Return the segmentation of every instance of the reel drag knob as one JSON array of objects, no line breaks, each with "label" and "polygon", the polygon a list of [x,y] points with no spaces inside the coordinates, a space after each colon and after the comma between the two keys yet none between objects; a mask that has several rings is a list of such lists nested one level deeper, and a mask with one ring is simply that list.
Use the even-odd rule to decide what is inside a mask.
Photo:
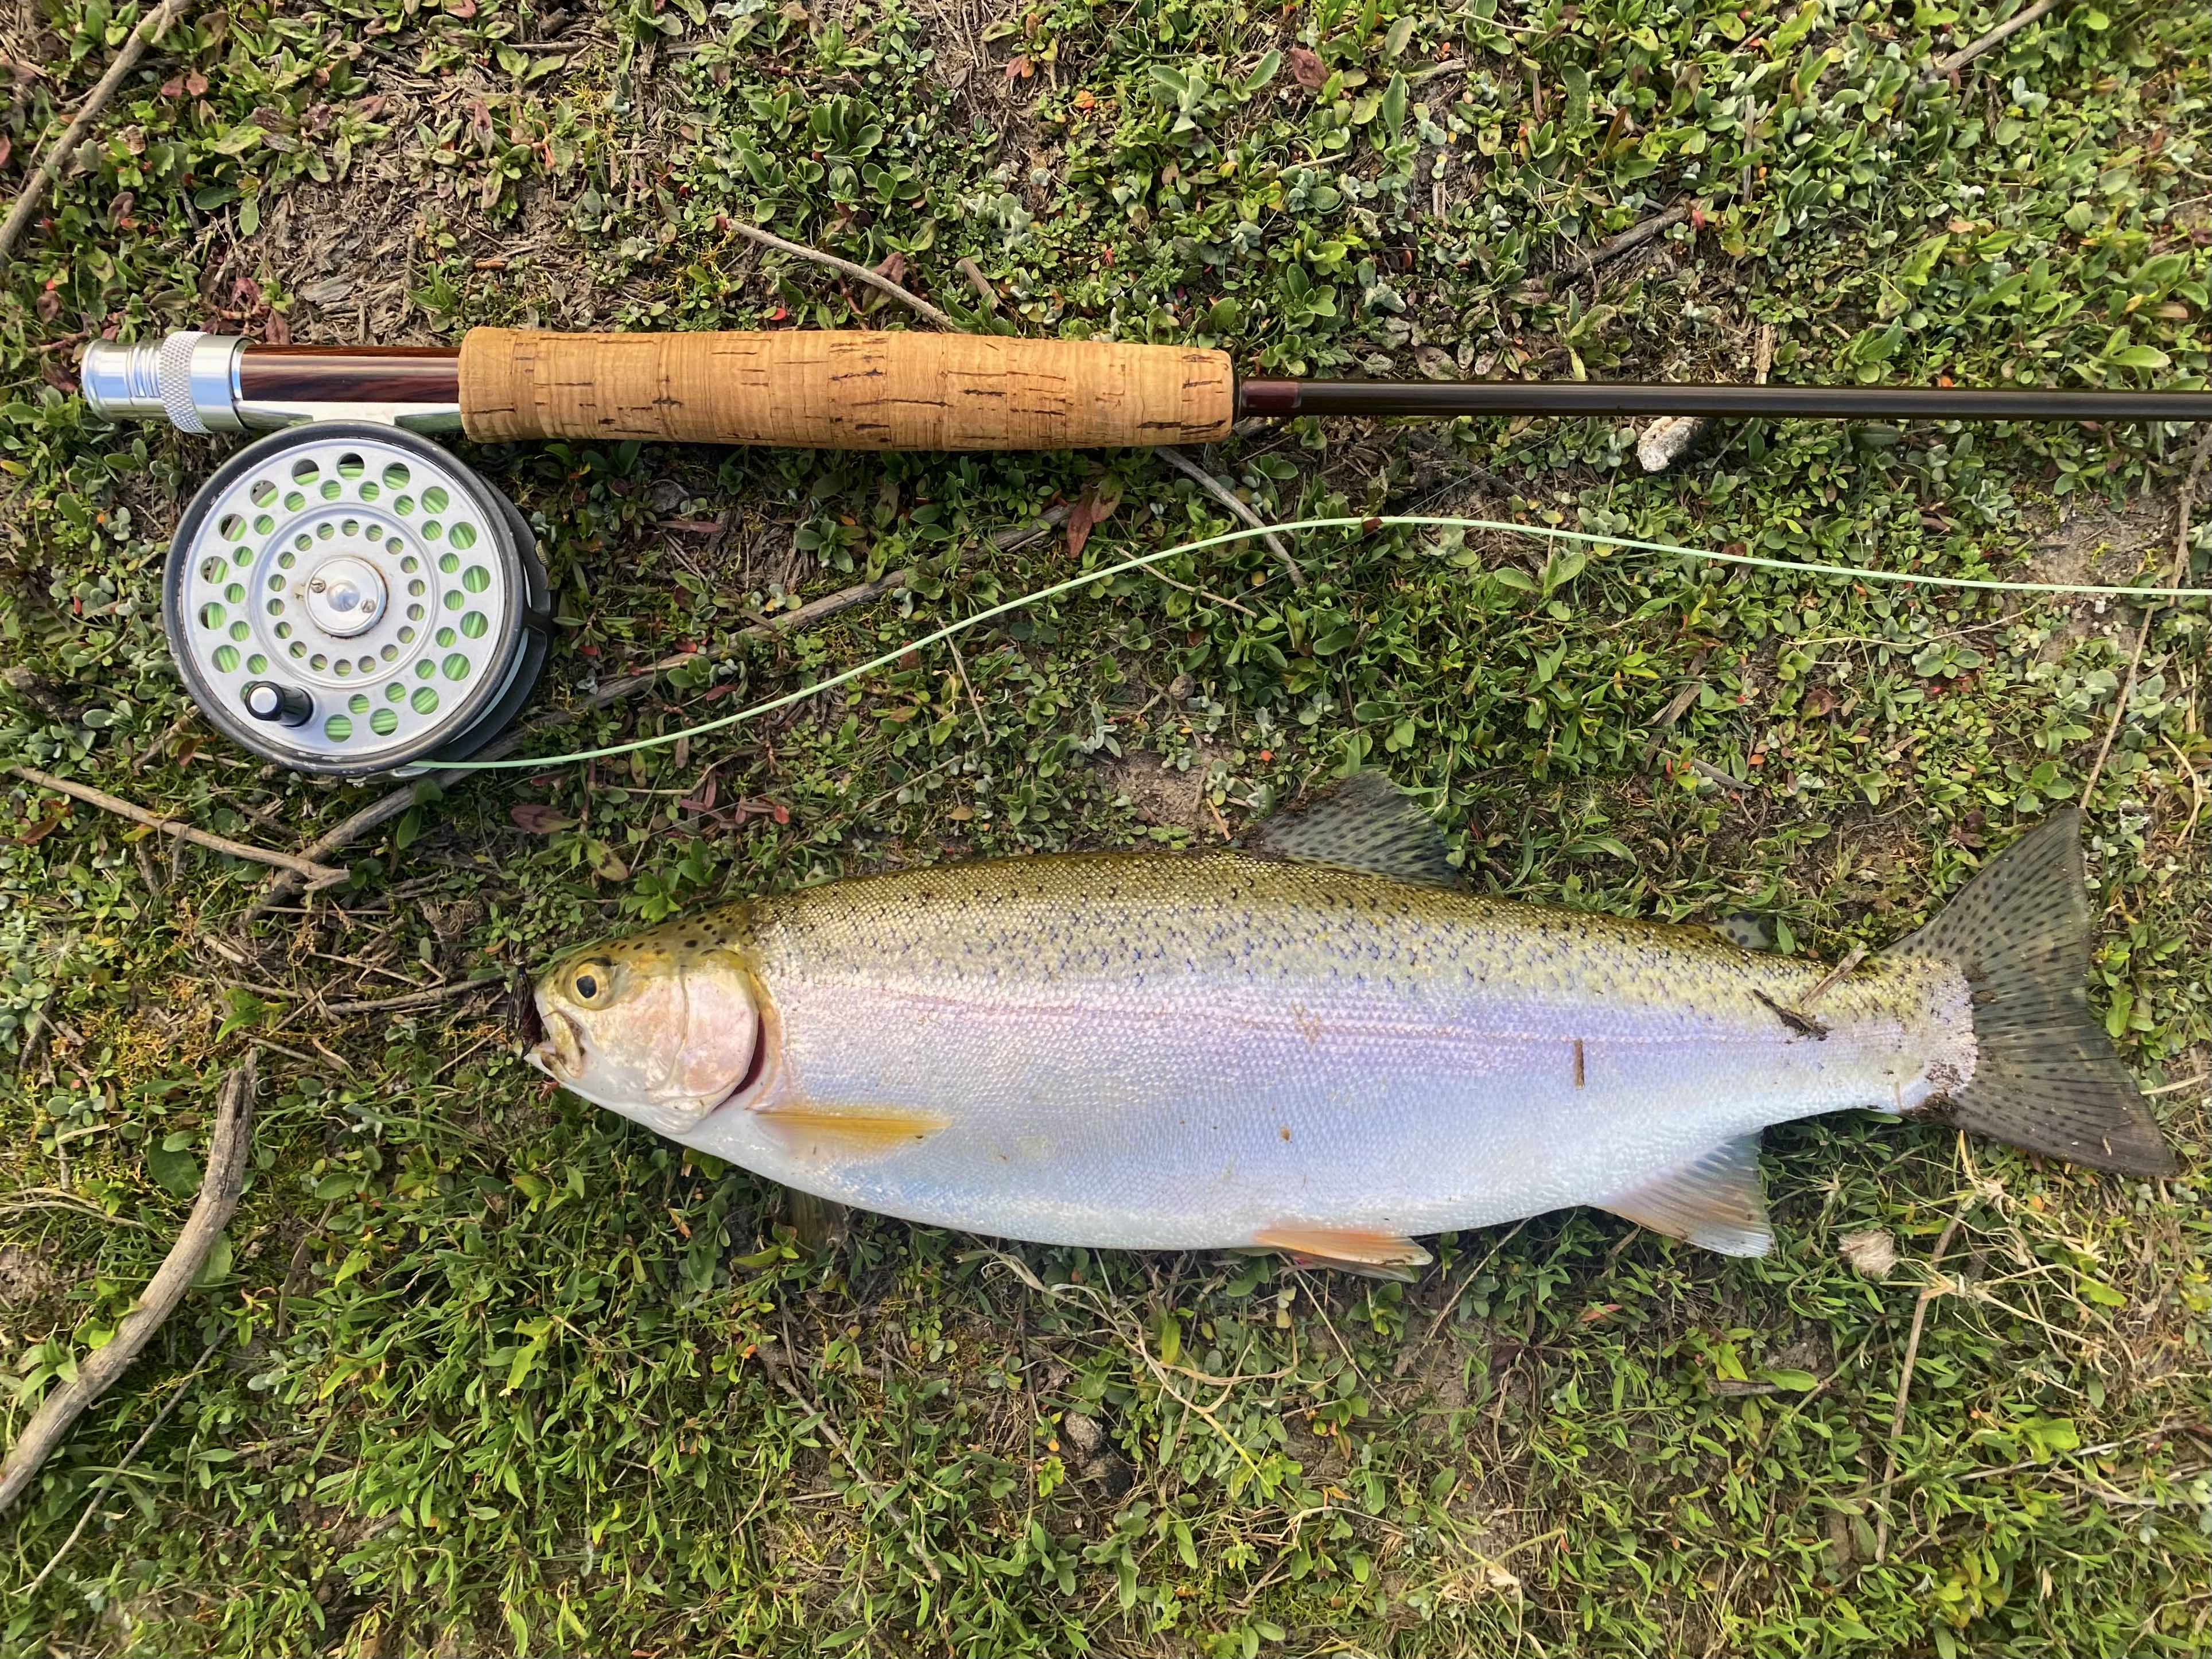
[{"label": "reel drag knob", "polygon": [[242,449],[218,470],[191,504],[171,544],[163,605],[172,650],[187,686],[210,722],[245,749],[305,772],[361,778],[462,759],[495,738],[527,699],[545,656],[550,629],[550,588],[526,520],[503,496],[439,446],[405,430],[362,422],[325,421],[289,428]]},{"label": "reel drag knob", "polygon": [[313,717],[313,701],[303,691],[295,687],[280,685],[271,681],[250,681],[243,689],[240,698],[246,713],[256,720],[293,726],[303,726]]}]

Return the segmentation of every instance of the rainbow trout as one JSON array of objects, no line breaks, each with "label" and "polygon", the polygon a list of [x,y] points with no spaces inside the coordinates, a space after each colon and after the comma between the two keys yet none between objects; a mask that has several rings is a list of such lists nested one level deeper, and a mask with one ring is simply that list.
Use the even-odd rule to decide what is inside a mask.
[{"label": "rainbow trout", "polygon": [[1141,1249],[1272,1248],[1316,1262],[1391,1271],[1428,1261],[1414,1237],[1588,1204],[1726,1254],[1761,1255],[1772,1245],[1759,1176],[1759,1133],[1766,1125],[1855,1108],[1931,1114],[2017,1146],[2102,1169],[2154,1176],[2174,1168],[2154,1121],[2087,1003],[2082,983],[2090,921],[2075,813],[2060,813],[1998,857],[1929,926],[1850,973],[1730,945],[1707,930],[1509,902],[1462,891],[1437,828],[1379,774],[1364,774],[1304,811],[1277,816],[1237,849],[1042,856],[902,871],[734,904],[568,956],[538,982],[537,1065],[588,1101],[816,1197],[933,1224],[1046,1243]]}]

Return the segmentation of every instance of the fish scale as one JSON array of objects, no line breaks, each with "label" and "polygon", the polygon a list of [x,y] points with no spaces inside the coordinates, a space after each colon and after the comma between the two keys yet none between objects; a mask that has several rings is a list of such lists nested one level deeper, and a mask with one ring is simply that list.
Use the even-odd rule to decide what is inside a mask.
[{"label": "fish scale", "polygon": [[1929,1065],[1972,1059],[1945,1031],[1965,1011],[1964,981],[1937,962],[1880,963],[1824,1000],[1825,1039],[1796,1035],[1757,994],[1788,1007],[1822,978],[1820,969],[1729,947],[1697,931],[1554,912],[1347,871],[1223,854],[1107,854],[1007,861],[844,882],[737,908],[714,922],[744,948],[783,1025],[784,1089],[828,1110],[914,1109],[950,1118],[946,1129],[884,1158],[850,1158],[830,1148],[797,1147],[746,1113],[715,1113],[690,1139],[823,1197],[939,1224],[999,1227],[1041,1242],[1152,1248],[1238,1246],[1274,1225],[1314,1223],[1407,1235],[1463,1227],[1613,1195],[1747,1130],[1844,1105],[1917,1106],[1929,1096]]},{"label": "fish scale", "polygon": [[1591,1204],[1722,1250],[1754,1254],[1769,1247],[1755,1139],[1767,1125],[1851,1108],[1948,1111],[1960,1123],[2099,1167],[2158,1174],[2172,1158],[2080,988],[2088,921],[2075,818],[2063,815],[1996,862],[1927,930],[1848,973],[1727,944],[1706,930],[1516,903],[1459,888],[1439,834],[1388,784],[1363,774],[1336,795],[1262,826],[1243,848],[1083,854],[900,871],[743,902],[568,957],[539,982],[548,1037],[532,1056],[573,1090],[678,1139],[820,1198],[914,1220],[1049,1243],[1148,1249],[1273,1246],[1342,1265],[1399,1267],[1426,1259],[1412,1238]]}]

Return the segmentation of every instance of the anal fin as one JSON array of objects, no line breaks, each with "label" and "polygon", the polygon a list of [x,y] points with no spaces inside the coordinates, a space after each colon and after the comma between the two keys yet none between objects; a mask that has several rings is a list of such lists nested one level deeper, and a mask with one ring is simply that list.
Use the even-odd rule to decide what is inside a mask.
[{"label": "anal fin", "polygon": [[1411,1279],[1413,1270],[1429,1264],[1433,1258],[1426,1249],[1408,1237],[1371,1230],[1333,1228],[1291,1224],[1262,1230],[1255,1236],[1254,1244],[1287,1254],[1297,1265],[1322,1267],[1386,1279]]},{"label": "anal fin", "polygon": [[1759,1137],[1754,1133],[1728,1140],[1698,1160],[1628,1192],[1607,1200],[1598,1206],[1640,1225],[1730,1256],[1760,1256],[1771,1252],[1773,1243],[1759,1167]]},{"label": "anal fin", "polygon": [[750,1115],[765,1127],[786,1140],[794,1151],[807,1151],[821,1155],[882,1155],[925,1139],[948,1127],[951,1120],[940,1115],[908,1108],[841,1108],[798,1103],[755,1109]]}]

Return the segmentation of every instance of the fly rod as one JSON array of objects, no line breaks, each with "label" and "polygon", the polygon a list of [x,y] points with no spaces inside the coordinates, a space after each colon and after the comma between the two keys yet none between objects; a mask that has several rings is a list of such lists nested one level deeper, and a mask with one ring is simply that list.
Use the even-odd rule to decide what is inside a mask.
[{"label": "fly rod", "polygon": [[496,737],[529,697],[552,638],[551,589],[528,521],[492,484],[426,434],[462,433],[477,441],[642,440],[872,451],[1018,451],[1207,443],[1225,437],[1241,417],[1671,415],[2124,421],[2212,419],[2212,392],[1528,382],[1414,383],[1238,380],[1226,353],[1175,346],[892,332],[572,334],[476,328],[455,348],[281,346],[191,331],[137,344],[94,343],[82,359],[82,390],[94,411],[112,419],[165,420],[186,434],[265,433],[220,465],[182,514],[164,571],[164,621],[181,676],[212,724],[247,750],[307,772],[355,777],[462,761]]},{"label": "fly rod", "polygon": [[189,433],[271,430],[318,419],[374,419],[418,431],[459,431],[477,441],[625,439],[866,450],[1009,451],[1212,442],[1244,416],[1664,416],[2186,422],[2212,418],[2212,391],[1540,381],[1404,382],[1238,378],[1227,353],[1183,347],[896,332],[794,331],[772,333],[571,334],[476,328],[456,348],[272,346],[228,337],[180,332],[153,344],[94,343],[83,359],[82,389],[94,410],[112,418],[166,419]]}]

